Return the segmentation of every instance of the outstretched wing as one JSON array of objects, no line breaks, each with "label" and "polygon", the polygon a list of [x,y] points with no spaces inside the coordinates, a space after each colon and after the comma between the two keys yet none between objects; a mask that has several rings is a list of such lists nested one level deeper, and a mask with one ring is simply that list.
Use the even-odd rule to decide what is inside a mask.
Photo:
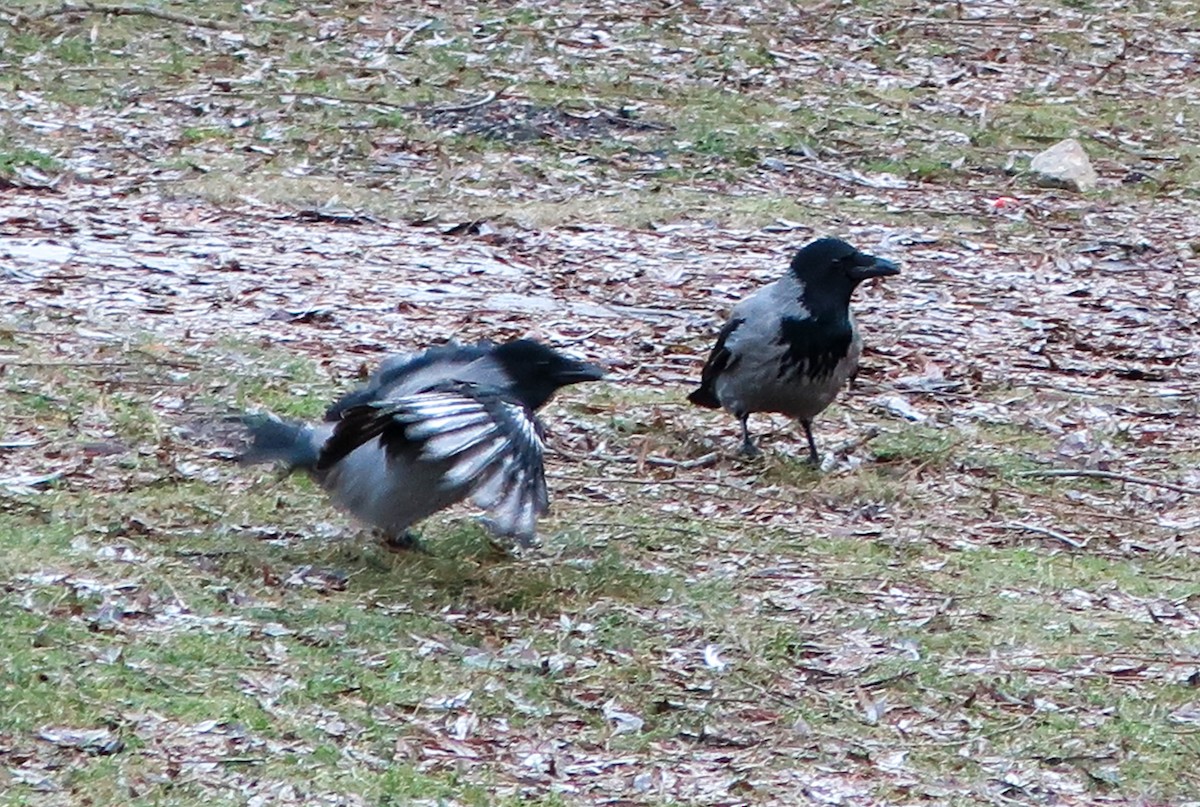
[{"label": "outstretched wing", "polygon": [[363,386],[342,396],[327,409],[324,419],[332,422],[340,419],[344,412],[361,405],[382,401],[388,398],[418,393],[452,381],[463,369],[487,354],[494,346],[487,342],[466,346],[452,343],[430,348],[420,353],[392,355],[384,360]]},{"label": "outstretched wing", "polygon": [[715,385],[718,378],[725,371],[733,368],[737,362],[737,357],[732,354],[727,345],[728,338],[745,322],[745,318],[735,318],[727,322],[718,335],[717,341],[702,370],[700,387],[691,393],[687,398],[692,404],[707,408],[720,408],[721,404],[716,394]]},{"label": "outstretched wing", "polygon": [[468,384],[452,384],[424,392],[356,406],[345,410],[322,450],[317,466],[318,471],[330,468],[355,449],[378,438],[389,454],[416,455],[416,468],[440,475],[439,485],[448,490],[459,490],[492,515],[493,530],[527,545],[535,533],[536,518],[549,508],[543,467],[544,445],[539,424],[525,406],[495,391]]}]

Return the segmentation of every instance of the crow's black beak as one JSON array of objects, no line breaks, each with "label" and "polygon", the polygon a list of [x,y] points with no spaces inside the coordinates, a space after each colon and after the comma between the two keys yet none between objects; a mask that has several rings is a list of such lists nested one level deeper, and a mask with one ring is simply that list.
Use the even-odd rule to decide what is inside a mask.
[{"label": "crow's black beak", "polygon": [[847,274],[855,281],[862,281],[870,278],[897,275],[900,271],[898,265],[891,261],[873,256],[860,254],[854,265]]},{"label": "crow's black beak", "polygon": [[605,371],[596,365],[584,362],[573,362],[571,366],[558,372],[557,377],[561,384],[565,385],[585,382],[603,380],[605,376]]}]

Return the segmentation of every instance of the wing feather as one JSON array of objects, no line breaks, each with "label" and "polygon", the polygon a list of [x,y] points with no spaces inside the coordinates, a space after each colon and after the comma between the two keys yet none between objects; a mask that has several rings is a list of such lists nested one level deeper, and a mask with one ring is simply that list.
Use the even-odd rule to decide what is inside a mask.
[{"label": "wing feather", "polygon": [[496,346],[488,341],[473,345],[462,345],[450,342],[443,345],[429,348],[419,353],[393,355],[384,360],[363,386],[342,396],[327,409],[324,419],[329,422],[340,420],[347,411],[358,406],[431,389],[440,384],[452,381],[468,366],[486,356]]},{"label": "wing feather", "polygon": [[378,438],[389,456],[406,451],[417,458],[410,472],[439,473],[441,487],[456,490],[492,515],[491,524],[496,532],[528,544],[534,536],[537,517],[548,509],[548,495],[544,477],[544,446],[540,424],[525,406],[495,389],[455,382],[431,390],[353,406],[342,411],[333,434],[323,448],[317,469],[328,468],[360,446]]},{"label": "wing feather", "polygon": [[734,318],[727,322],[718,335],[717,341],[701,372],[701,386],[688,395],[688,400],[693,404],[707,408],[720,408],[721,404],[717,396],[715,385],[720,375],[736,366],[739,357],[733,354],[727,344],[731,335],[745,322],[745,318]]}]

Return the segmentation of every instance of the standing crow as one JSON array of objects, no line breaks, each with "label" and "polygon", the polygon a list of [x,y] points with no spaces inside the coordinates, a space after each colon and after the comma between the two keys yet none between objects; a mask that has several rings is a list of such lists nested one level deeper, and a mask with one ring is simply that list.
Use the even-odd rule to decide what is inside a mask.
[{"label": "standing crow", "polygon": [[689,395],[689,401],[704,408],[725,408],[742,422],[742,451],[750,456],[758,453],[748,430],[748,416],[755,412],[777,412],[799,419],[805,430],[812,464],[820,463],[812,431],[812,419],[828,406],[856,369],[863,345],[849,306],[852,291],[865,279],[896,274],[900,271],[894,263],[859,252],[841,239],[826,238],[809,243],[794,256],[788,273],[736,305],[702,371],[701,386]]},{"label": "standing crow", "polygon": [[415,355],[390,358],[360,389],[349,393],[330,406],[323,422],[312,424],[285,421],[269,415],[249,415],[242,421],[249,431],[250,445],[238,460],[244,464],[279,462],[309,472],[341,508],[384,533],[390,547],[409,548],[416,544],[410,526],[467,497],[494,516],[489,523],[494,532],[528,546],[534,537],[536,517],[549,507],[544,475],[542,426],[533,414],[562,386],[603,378],[600,368],[570,358],[533,340],[518,340],[504,344],[446,345]]}]

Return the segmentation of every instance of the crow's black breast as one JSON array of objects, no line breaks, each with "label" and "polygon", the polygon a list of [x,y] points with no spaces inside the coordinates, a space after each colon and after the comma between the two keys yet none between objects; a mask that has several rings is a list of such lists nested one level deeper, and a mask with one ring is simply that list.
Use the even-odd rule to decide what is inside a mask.
[{"label": "crow's black breast", "polygon": [[785,349],[779,372],[780,378],[802,368],[805,375],[812,378],[828,376],[848,353],[853,337],[853,329],[848,317],[829,319],[785,317],[780,324],[779,342]]}]

